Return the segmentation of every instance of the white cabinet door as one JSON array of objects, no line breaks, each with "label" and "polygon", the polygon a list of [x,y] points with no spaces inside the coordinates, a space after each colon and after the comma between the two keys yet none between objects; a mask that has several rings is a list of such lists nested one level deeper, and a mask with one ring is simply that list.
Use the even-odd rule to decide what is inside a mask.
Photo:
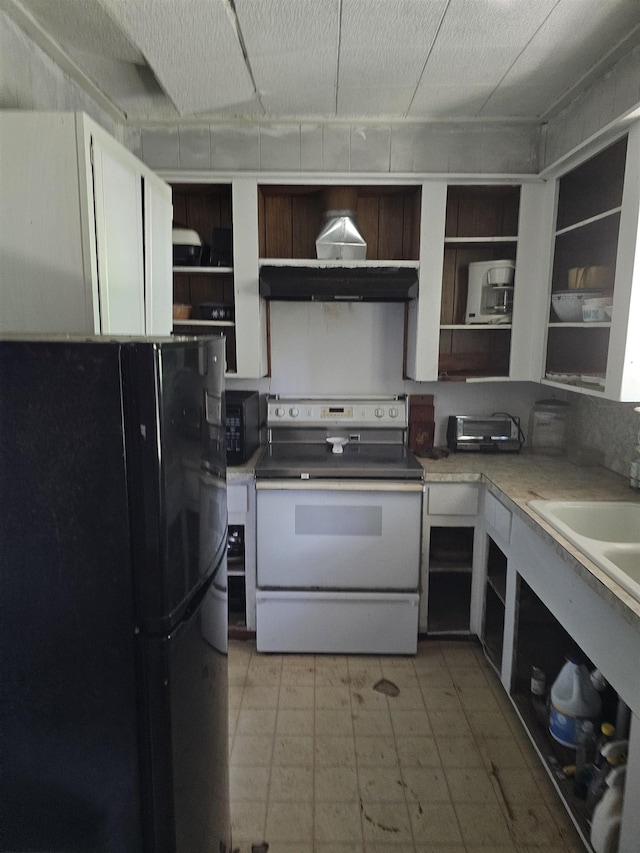
[{"label": "white cabinet door", "polygon": [[145,291],[145,330],[147,335],[170,335],[172,328],[172,293],[173,289],[172,272],[172,189],[163,181],[149,172],[144,172],[143,179],[145,267],[144,273]]},{"label": "white cabinet door", "polygon": [[233,232],[235,322],[237,377],[257,378],[265,375],[268,368],[266,306],[265,300],[260,297],[258,283],[258,199],[257,180],[249,178],[235,178],[232,185],[232,207],[235,226]]},{"label": "white cabinet door", "polygon": [[121,156],[113,146],[92,134],[92,156],[94,187],[94,204],[101,334],[145,334],[145,303],[143,258],[142,195],[141,173],[129,159]]},{"label": "white cabinet door", "polygon": [[89,117],[81,113],[0,112],[0,331],[22,333],[111,334],[169,334],[171,329],[171,189]]},{"label": "white cabinet door", "polygon": [[522,184],[521,189],[513,312],[509,378],[516,381],[538,381],[540,377],[537,366],[540,359],[539,352],[543,331],[550,252],[550,228],[545,214],[549,196],[549,188],[543,183]]},{"label": "white cabinet door", "polygon": [[615,291],[606,378],[605,397],[616,400],[636,402],[640,397],[640,122],[636,122],[630,129],[628,139],[615,277]]},{"label": "white cabinet door", "polygon": [[444,181],[423,183],[421,201],[419,291],[418,298],[408,303],[407,372],[408,377],[418,381],[436,381],[438,376],[439,325],[440,321],[447,185]]},{"label": "white cabinet door", "polygon": [[0,111],[0,330],[4,332],[29,333],[66,332],[70,334],[85,334],[94,332],[93,292],[85,281],[90,268],[90,251],[88,233],[78,200],[87,192],[79,180],[76,140],[76,118],[74,114]]}]

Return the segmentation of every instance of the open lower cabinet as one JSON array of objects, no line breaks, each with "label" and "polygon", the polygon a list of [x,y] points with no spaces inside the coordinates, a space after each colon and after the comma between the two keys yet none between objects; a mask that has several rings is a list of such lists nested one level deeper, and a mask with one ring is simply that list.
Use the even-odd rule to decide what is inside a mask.
[{"label": "open lower cabinet", "polygon": [[[488,659],[495,668],[543,765],[586,845],[590,850],[591,814],[581,797],[574,794],[573,781],[563,769],[576,764],[576,751],[560,745],[549,733],[549,699],[551,688],[564,665],[567,656],[578,652],[590,672],[597,669],[607,683],[601,694],[602,713],[596,725],[605,720],[618,726],[618,735],[629,740],[619,853],[637,853],[640,823],[637,805],[640,795],[640,683],[637,676],[637,658],[640,651],[640,641],[635,623],[626,619],[626,610],[605,590],[597,588],[599,582],[585,569],[583,573],[569,554],[562,554],[537,527],[529,525],[493,494],[486,493],[484,511],[482,642]],[[531,685],[542,671],[545,684],[541,696]]]},{"label": "open lower cabinet", "polygon": [[[565,805],[584,838],[589,840],[593,813],[584,796],[576,794],[571,769],[576,763],[576,750],[565,747],[552,737],[549,731],[549,693],[552,685],[570,654],[581,658],[590,673],[597,668],[522,577],[517,579],[517,614],[511,692],[511,697],[530,736]],[[602,713],[594,728],[599,732],[599,724],[607,722],[616,726],[615,740],[627,740],[629,736],[629,718],[624,704],[612,686],[608,684],[601,689]],[[545,691],[542,695],[532,692],[532,674],[534,667],[544,675]]]}]

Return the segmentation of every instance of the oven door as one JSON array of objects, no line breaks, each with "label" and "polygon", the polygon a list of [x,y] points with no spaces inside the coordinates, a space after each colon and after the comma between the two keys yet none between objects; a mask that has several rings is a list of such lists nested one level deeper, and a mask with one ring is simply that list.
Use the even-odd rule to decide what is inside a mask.
[{"label": "oven door", "polygon": [[386,590],[417,591],[419,582],[422,496],[422,482],[355,481],[257,481],[257,585],[262,589]]}]

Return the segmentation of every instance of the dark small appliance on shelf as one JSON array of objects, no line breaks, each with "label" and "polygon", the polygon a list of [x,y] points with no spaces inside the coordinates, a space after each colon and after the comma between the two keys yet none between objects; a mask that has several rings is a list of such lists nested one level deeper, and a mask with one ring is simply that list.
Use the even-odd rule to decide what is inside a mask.
[{"label": "dark small appliance on shelf", "polygon": [[173,266],[196,266],[200,264],[202,253],[202,243],[198,233],[194,230],[174,225],[172,231],[173,257]]},{"label": "dark small appliance on shelf", "polygon": [[233,266],[233,232],[231,228],[216,227],[212,229],[211,238],[211,244],[209,248],[209,262],[210,266],[229,267]]},{"label": "dark small appliance on shelf", "polygon": [[226,390],[226,423],[227,465],[236,466],[245,464],[261,444],[265,418],[262,409],[259,391],[242,391]]}]

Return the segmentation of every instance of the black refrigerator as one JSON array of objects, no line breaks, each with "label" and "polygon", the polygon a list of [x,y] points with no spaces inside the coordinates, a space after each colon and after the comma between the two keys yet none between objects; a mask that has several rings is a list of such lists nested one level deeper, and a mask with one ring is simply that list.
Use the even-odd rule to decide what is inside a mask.
[{"label": "black refrigerator", "polygon": [[174,338],[157,339],[0,339],[0,685],[0,850],[64,853],[218,853],[231,850],[228,784],[227,630],[226,552],[227,530],[223,338]]}]

